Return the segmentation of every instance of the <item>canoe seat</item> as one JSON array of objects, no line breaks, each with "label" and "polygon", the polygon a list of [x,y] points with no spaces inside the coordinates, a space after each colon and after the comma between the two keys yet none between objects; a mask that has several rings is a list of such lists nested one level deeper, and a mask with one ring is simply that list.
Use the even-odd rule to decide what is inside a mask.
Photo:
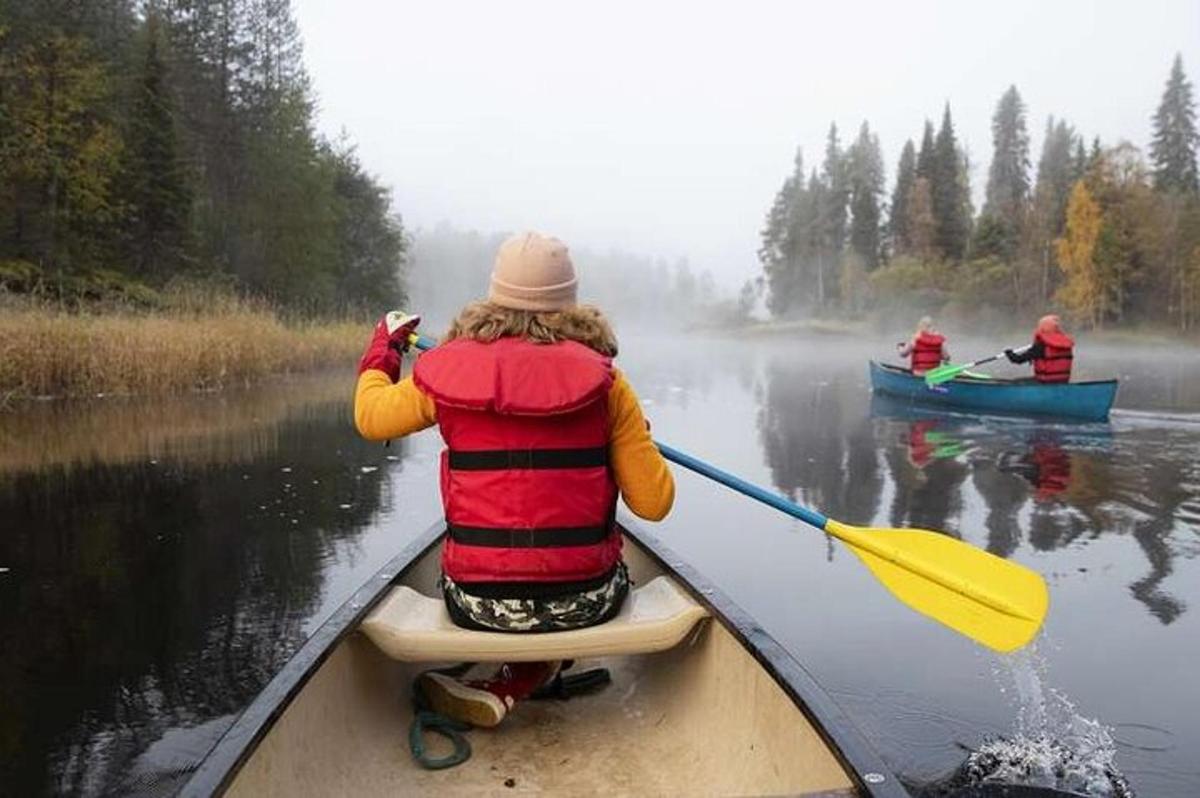
[{"label": "canoe seat", "polygon": [[602,625],[569,631],[529,634],[476,631],[458,627],[452,621],[442,599],[429,597],[403,585],[393,588],[362,622],[360,628],[388,657],[403,661],[533,661],[651,653],[668,649],[681,642],[697,623],[708,616],[708,611],[667,576],[658,576],[643,586],[632,590],[617,616]]}]

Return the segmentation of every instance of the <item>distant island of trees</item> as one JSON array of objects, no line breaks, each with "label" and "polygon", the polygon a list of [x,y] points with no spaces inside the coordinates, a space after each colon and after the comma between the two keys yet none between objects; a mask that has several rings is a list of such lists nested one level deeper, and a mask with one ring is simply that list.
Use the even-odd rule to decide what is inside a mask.
[{"label": "distant island of trees", "polygon": [[918,146],[910,138],[902,149],[890,198],[885,198],[883,159],[879,141],[865,121],[850,146],[842,148],[836,126],[831,126],[821,167],[807,170],[800,152],[770,209],[761,236],[762,277],[742,287],[743,307],[765,288],[768,309],[777,317],[903,308],[979,319],[1010,320],[1057,309],[1087,327],[1141,323],[1193,331],[1200,322],[1200,188],[1198,184],[1196,111],[1192,91],[1180,57],[1176,56],[1154,120],[1148,162],[1138,148],[1125,141],[1106,146],[1096,137],[1089,146],[1069,122],[1048,118],[1041,154],[1032,178],[1025,106],[1015,85],[999,99],[992,121],[993,152],[981,212],[973,208],[967,155],[956,137],[948,103],[937,129],[927,120]]}]

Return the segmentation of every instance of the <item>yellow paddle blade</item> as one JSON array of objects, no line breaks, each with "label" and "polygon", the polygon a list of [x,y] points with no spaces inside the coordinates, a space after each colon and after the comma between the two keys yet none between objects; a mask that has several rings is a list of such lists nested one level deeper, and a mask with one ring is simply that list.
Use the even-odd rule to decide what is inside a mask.
[{"label": "yellow paddle blade", "polygon": [[1023,647],[1036,636],[1048,611],[1049,595],[1044,579],[1031,569],[996,556],[964,542],[939,533],[924,530],[863,528],[851,526],[829,519],[824,530],[846,543],[893,595],[913,609],[996,651],[1009,652]]}]

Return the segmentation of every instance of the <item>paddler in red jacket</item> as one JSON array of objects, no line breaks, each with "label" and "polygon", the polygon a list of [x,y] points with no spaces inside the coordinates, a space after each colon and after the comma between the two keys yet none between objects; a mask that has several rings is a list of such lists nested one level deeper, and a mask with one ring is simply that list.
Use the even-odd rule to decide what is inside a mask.
[{"label": "paddler in red jacket", "polygon": [[911,357],[911,370],[914,375],[920,375],[950,360],[949,352],[945,345],[945,337],[934,328],[933,320],[928,316],[920,318],[916,331],[910,341],[898,344],[900,357]]},{"label": "paddler in red jacket", "polygon": [[1045,383],[1069,383],[1072,368],[1074,339],[1062,330],[1059,316],[1051,314],[1040,319],[1035,330],[1032,345],[1020,351],[1006,350],[1005,354],[1012,363],[1019,364],[1033,361],[1035,380]]},{"label": "paddler in red jacket", "polygon": [[[638,517],[658,521],[668,513],[674,500],[674,479],[654,443],[637,397],[625,376],[611,364],[618,345],[609,323],[596,308],[576,304],[577,277],[566,246],[556,238],[526,232],[504,241],[496,257],[487,301],[471,303],[459,313],[440,345],[418,357],[411,377],[400,380],[400,355],[416,322],[392,330],[381,320],[361,361],[354,408],[356,426],[365,439],[383,441],[437,425],[447,447],[441,459],[441,489],[448,534],[442,553],[442,594],[452,621],[468,629],[532,634],[592,626],[615,617],[629,591],[629,578],[620,554],[622,537],[613,520],[618,496]],[[508,663],[458,678],[430,671],[420,678],[420,688],[437,712],[481,726],[496,726],[516,704],[555,676],[559,663]]]}]

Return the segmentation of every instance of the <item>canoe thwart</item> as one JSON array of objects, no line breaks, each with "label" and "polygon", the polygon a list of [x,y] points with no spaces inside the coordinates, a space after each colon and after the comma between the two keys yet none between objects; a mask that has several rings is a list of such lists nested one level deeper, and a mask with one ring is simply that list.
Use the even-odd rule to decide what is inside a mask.
[{"label": "canoe thwart", "polygon": [[393,588],[361,624],[360,629],[384,654],[395,660],[417,662],[464,661],[476,662],[533,661],[641,654],[663,651],[678,645],[698,623],[709,616],[709,612],[668,576],[658,576],[630,593],[618,615],[606,623],[584,629],[536,634],[520,634],[467,630],[454,624],[441,598],[430,597],[403,585]]}]

